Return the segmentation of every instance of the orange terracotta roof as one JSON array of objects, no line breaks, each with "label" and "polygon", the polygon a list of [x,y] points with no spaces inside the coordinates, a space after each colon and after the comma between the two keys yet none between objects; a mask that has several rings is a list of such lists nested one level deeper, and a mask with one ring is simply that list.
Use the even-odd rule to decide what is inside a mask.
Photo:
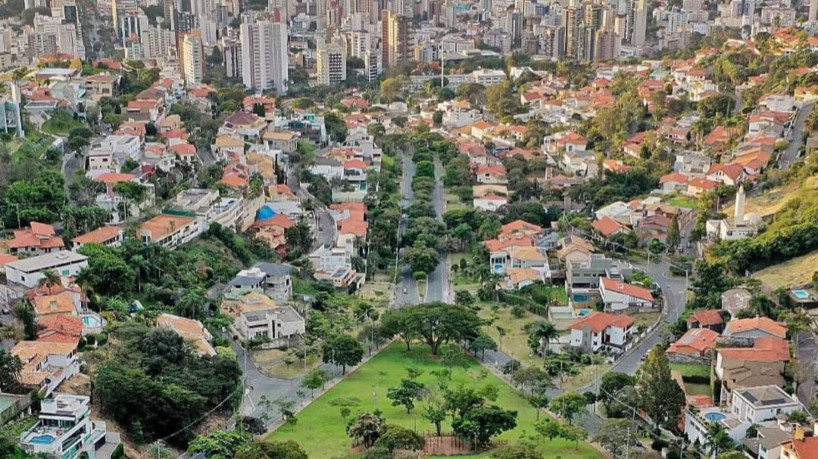
[{"label": "orange terracotta roof", "polygon": [[598,333],[603,331],[609,327],[613,327],[625,329],[635,323],[634,319],[630,316],[622,314],[613,314],[597,311],[593,311],[585,317],[576,321],[571,325],[571,329],[581,330],[589,326],[593,333]]},{"label": "orange terracotta roof", "polygon": [[677,341],[668,348],[667,353],[673,353],[689,355],[700,355],[706,351],[715,347],[716,341],[720,335],[712,330],[704,328],[695,328],[689,330]]},{"label": "orange terracotta roof", "polygon": [[366,163],[361,160],[358,159],[354,160],[349,160],[344,162],[343,164],[343,168],[346,169],[350,169],[355,168],[365,170],[367,169]]},{"label": "orange terracotta roof", "polygon": [[786,338],[787,328],[780,323],[766,317],[755,317],[757,318],[739,319],[730,321],[727,325],[725,331],[726,336],[753,330],[760,330],[782,339]]},{"label": "orange terracotta roof", "polygon": [[45,249],[60,248],[65,246],[63,239],[56,236],[53,226],[36,222],[32,222],[31,227],[23,230],[14,230],[14,238],[9,244],[9,248],[13,249],[34,248]]},{"label": "orange terracotta roof", "polygon": [[38,328],[37,337],[37,341],[42,342],[71,343],[77,345],[82,335],[83,325],[82,319],[74,316],[55,315],[41,318],[37,323]]},{"label": "orange terracotta roof", "polygon": [[194,145],[187,143],[182,143],[174,145],[170,149],[172,153],[177,154],[181,156],[192,155],[196,155],[196,148]]},{"label": "orange terracotta roof", "polygon": [[603,218],[592,223],[592,227],[602,235],[602,236],[607,237],[614,234],[619,231],[624,230],[628,230],[626,226],[611,218],[605,215]]},{"label": "orange terracotta roof", "polygon": [[131,181],[136,177],[132,174],[122,173],[112,173],[105,173],[98,176],[93,180],[108,184],[114,184]]},{"label": "orange terracotta roof", "polygon": [[368,223],[363,221],[356,221],[352,219],[348,219],[341,222],[339,226],[339,234],[346,235],[365,236],[367,232],[368,228]]},{"label": "orange terracotta roof", "polygon": [[724,324],[724,320],[719,310],[700,310],[693,313],[687,320],[688,323],[698,322],[702,326],[704,327],[722,324]]},{"label": "orange terracotta roof", "polygon": [[63,292],[53,295],[45,295],[34,297],[33,305],[38,316],[57,315],[72,315],[76,314],[76,306],[71,294],[67,292]]},{"label": "orange terracotta roof", "polygon": [[684,183],[688,183],[690,177],[680,173],[674,172],[665,175],[660,178],[660,184],[670,183],[671,182]]},{"label": "orange terracotta roof", "polygon": [[775,337],[756,338],[753,348],[719,348],[718,351],[723,358],[749,361],[766,362],[781,362],[790,360],[790,353],[789,344],[786,340]]},{"label": "orange terracotta roof", "polygon": [[533,240],[528,236],[523,236],[502,240],[497,239],[489,240],[483,242],[490,252],[495,252],[509,249],[525,247],[533,247],[534,245]]},{"label": "orange terracotta roof", "polygon": [[17,261],[18,257],[14,255],[0,253],[0,266],[4,266],[4,265],[13,261]]},{"label": "orange terracotta roof", "polygon": [[102,227],[84,234],[73,239],[73,242],[80,244],[88,244],[93,243],[102,244],[116,238],[123,231],[122,228],[114,226],[104,226]]},{"label": "orange terracotta roof", "polygon": [[148,232],[153,240],[159,240],[172,233],[181,229],[182,228],[195,221],[195,217],[185,217],[169,215],[159,215],[145,222],[141,226],[141,230]]},{"label": "orange terracotta roof", "polygon": [[653,296],[649,289],[617,281],[603,276],[600,280],[605,290],[609,290],[615,292],[649,301],[653,301]]},{"label": "orange terracotta roof", "polygon": [[524,221],[519,219],[504,225],[502,225],[500,235],[509,235],[513,233],[524,232],[537,232],[542,231],[543,228],[541,226]]},{"label": "orange terracotta roof", "polygon": [[806,437],[800,440],[794,439],[791,444],[791,447],[797,455],[796,459],[811,459],[818,458],[818,437]]},{"label": "orange terracotta roof", "polygon": [[157,325],[168,328],[174,331],[183,338],[187,340],[192,340],[195,347],[200,354],[209,355],[216,355],[215,351],[209,342],[211,336],[200,321],[163,313],[156,319]]},{"label": "orange terracotta roof", "polygon": [[255,222],[253,226],[258,228],[261,227],[270,227],[274,226],[283,228],[284,229],[290,228],[296,225],[296,222],[292,220],[283,214],[278,214],[273,217]]}]

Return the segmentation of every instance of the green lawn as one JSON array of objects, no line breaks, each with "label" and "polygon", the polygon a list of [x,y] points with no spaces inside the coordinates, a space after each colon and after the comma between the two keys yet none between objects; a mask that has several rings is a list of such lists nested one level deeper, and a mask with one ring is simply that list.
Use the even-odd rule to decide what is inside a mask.
[{"label": "green lawn", "polygon": [[[386,395],[388,388],[397,386],[401,378],[406,377],[406,368],[412,367],[425,371],[419,380],[428,385],[434,384],[434,377],[429,373],[444,367],[431,356],[427,346],[414,345],[411,351],[406,352],[403,343],[395,343],[310,405],[297,415],[298,421],[296,425],[283,427],[269,436],[270,440],[295,440],[302,446],[311,459],[321,459],[342,456],[350,452],[351,442],[345,432],[345,421],[340,414],[340,408],[331,404],[333,400],[344,399],[354,401],[351,416],[378,408],[389,423],[397,424],[410,428],[417,428],[418,432],[434,431],[433,425],[421,417],[419,406],[409,415],[403,407],[393,407]],[[518,411],[517,426],[514,430],[504,433],[500,438],[512,442],[518,440],[522,434],[530,435],[534,432],[535,410],[519,395],[501,380],[483,368],[475,361],[470,361],[466,369],[459,367],[454,370],[451,385],[465,384],[480,387],[491,383],[501,389],[496,404],[506,409]],[[543,451],[551,457],[559,456],[563,459],[596,459],[602,456],[587,444],[581,442],[578,449],[574,449],[574,443],[562,440],[538,441]],[[488,457],[483,453],[464,457]],[[443,429],[449,433],[452,429],[447,423]]]},{"label": "green lawn", "polygon": [[694,395],[711,396],[713,392],[709,384],[703,384],[685,383],[685,393],[688,395]]},{"label": "green lawn", "polygon": [[66,136],[74,129],[84,126],[82,122],[73,118],[72,115],[65,111],[61,110],[55,110],[49,119],[43,123],[42,130],[48,134]]},{"label": "green lawn", "polygon": [[677,195],[663,201],[667,204],[673,206],[693,209],[694,210],[698,210],[698,200],[694,198],[683,196]]},{"label": "green lawn", "polygon": [[709,378],[711,370],[710,366],[705,365],[691,364],[671,363],[670,366],[671,370],[675,370],[680,372],[683,377],[696,377]]},{"label": "green lawn", "polygon": [[16,162],[19,162],[27,158],[40,159],[52,144],[54,140],[49,136],[32,129],[26,133],[26,138],[22,139],[16,138],[6,143],[6,147]]}]

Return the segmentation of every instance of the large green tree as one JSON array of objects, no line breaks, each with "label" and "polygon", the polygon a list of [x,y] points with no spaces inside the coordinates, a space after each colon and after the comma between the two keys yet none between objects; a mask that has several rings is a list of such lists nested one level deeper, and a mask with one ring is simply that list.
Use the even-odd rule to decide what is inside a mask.
[{"label": "large green tree", "polygon": [[575,392],[567,392],[554,398],[549,405],[552,411],[553,411],[567,420],[569,424],[572,424],[575,416],[585,410],[587,403],[586,397],[582,394]]},{"label": "large green tree", "polygon": [[4,349],[0,348],[0,390],[9,388],[11,386],[17,383],[22,369],[22,363],[19,357],[11,354]]},{"label": "large green tree", "polygon": [[236,456],[237,452],[246,446],[250,439],[250,435],[239,430],[233,431],[221,430],[217,430],[205,436],[200,435],[189,444],[188,449],[188,453],[204,453],[208,459],[232,459]]},{"label": "large green tree", "polygon": [[650,351],[640,372],[637,377],[637,384],[641,405],[648,415],[656,424],[672,430],[676,429],[685,404],[685,397],[684,392],[672,376],[666,354],[662,348],[658,346]]},{"label": "large green tree", "polygon": [[236,454],[235,459],[308,459],[308,455],[303,450],[297,442],[291,440],[287,441],[270,441],[265,440],[255,442],[247,448],[240,451]]},{"label": "large green tree", "polygon": [[353,366],[361,362],[364,354],[364,350],[361,344],[352,336],[341,334],[329,337],[322,345],[322,358],[325,363],[330,363],[342,366],[342,374],[345,374],[347,366]]},{"label": "large green tree", "polygon": [[476,448],[482,448],[489,444],[491,438],[505,431],[510,430],[515,428],[517,424],[517,412],[503,409],[493,404],[492,406],[480,407],[469,410],[463,417],[455,420],[452,424],[455,435],[469,442]]}]

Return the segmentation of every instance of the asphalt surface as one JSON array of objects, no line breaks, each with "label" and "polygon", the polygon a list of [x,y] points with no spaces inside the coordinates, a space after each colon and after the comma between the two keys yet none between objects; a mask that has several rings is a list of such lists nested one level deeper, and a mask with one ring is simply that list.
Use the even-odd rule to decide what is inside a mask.
[{"label": "asphalt surface", "polygon": [[802,140],[802,136],[805,129],[806,121],[814,109],[815,103],[811,102],[803,104],[798,112],[794,121],[791,133],[789,137],[789,146],[781,154],[779,160],[779,164],[782,169],[787,169],[799,160],[798,156],[800,149],[803,144]]},{"label": "asphalt surface", "polygon": [[287,183],[291,190],[299,197],[302,202],[308,201],[312,201],[314,205],[313,211],[315,220],[312,225],[315,229],[313,246],[310,250],[314,251],[321,247],[331,247],[335,245],[336,239],[336,224],[327,207],[301,186],[299,178],[300,174],[300,167],[294,166],[288,170]]},{"label": "asphalt surface", "polygon": [[[400,276],[395,287],[395,299],[394,303],[395,307],[401,307],[420,303],[420,298],[418,285],[413,276],[410,268],[405,265],[399,265],[400,272]],[[403,166],[400,187],[402,199],[400,204],[402,209],[408,209],[414,200],[414,194],[411,184],[416,169],[410,155],[403,153]],[[408,220],[402,216],[399,226],[399,239],[402,239],[408,228]]]},{"label": "asphalt surface", "polygon": [[[436,268],[427,278],[427,283],[426,302],[447,302],[452,303],[451,292],[452,291],[449,274],[450,268],[450,255],[447,253],[441,255],[440,261]],[[443,168],[439,161],[435,160],[435,167],[436,183],[432,194],[432,198],[437,220],[443,223],[443,215],[445,211],[445,194],[442,182]]]}]

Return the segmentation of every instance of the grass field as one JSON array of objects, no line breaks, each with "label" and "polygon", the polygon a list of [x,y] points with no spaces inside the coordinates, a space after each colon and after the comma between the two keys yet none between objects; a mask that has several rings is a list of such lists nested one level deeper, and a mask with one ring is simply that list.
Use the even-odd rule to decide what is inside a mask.
[{"label": "grass field", "polygon": [[676,195],[664,201],[668,205],[696,210],[698,209],[698,203],[697,199],[689,197]]},{"label": "grass field", "polygon": [[700,377],[709,378],[710,376],[711,368],[706,365],[691,364],[671,363],[670,366],[671,370],[675,370],[680,372],[683,377]]},{"label": "grass field", "polygon": [[445,193],[445,208],[447,211],[456,210],[460,210],[468,208],[469,206],[463,202],[460,198],[455,195],[451,193]]},{"label": "grass field", "polygon": [[[769,216],[775,214],[787,204],[790,200],[798,198],[803,194],[813,193],[818,187],[818,175],[807,178],[803,183],[795,182],[768,190],[759,195],[755,195],[748,198],[745,203],[745,214],[756,213],[763,217]],[[723,212],[728,215],[732,215],[734,211],[732,205],[723,209]]]},{"label": "grass field", "polygon": [[[418,380],[427,385],[434,384],[434,377],[430,373],[444,367],[431,356],[428,347],[416,345],[407,353],[402,343],[397,343],[389,347],[298,414],[296,425],[283,427],[269,436],[269,440],[295,440],[302,446],[311,459],[326,459],[345,455],[350,451],[351,439],[347,437],[345,430],[346,421],[340,414],[340,408],[331,402],[341,399],[353,403],[351,417],[363,412],[380,409],[388,423],[396,424],[422,432],[433,431],[434,426],[420,416],[421,407],[416,407],[411,414],[407,414],[405,408],[392,406],[386,395],[388,388],[397,386],[401,378],[406,377],[406,368],[417,368],[424,372]],[[499,438],[513,443],[523,435],[530,435],[534,432],[535,410],[519,395],[501,380],[483,368],[475,361],[469,361],[466,368],[455,368],[451,385],[456,386],[460,384],[478,387],[492,384],[499,388],[499,397],[495,403],[503,408],[518,411],[517,428],[502,434]],[[538,439],[537,444],[550,458],[559,456],[563,459],[595,459],[602,456],[587,443],[580,443],[578,449],[574,449],[574,444],[563,440],[543,441]],[[486,452],[462,457],[489,457]],[[450,432],[451,428],[448,419],[443,431]]]},{"label": "grass field", "polygon": [[[526,366],[542,366],[542,360],[533,354],[528,344],[528,334],[523,330],[527,324],[545,319],[526,311],[523,317],[517,318],[512,315],[510,307],[501,307],[495,312],[488,306],[483,306],[479,313],[480,317],[487,320],[493,320],[492,324],[483,327],[486,332],[497,342],[502,350]],[[505,336],[501,337],[497,328],[499,325],[505,332]]]},{"label": "grass field", "polygon": [[73,118],[72,115],[65,111],[61,110],[55,110],[49,119],[44,122],[41,129],[48,134],[66,136],[74,129],[84,126],[82,122]]},{"label": "grass field", "polygon": [[818,265],[818,250],[808,254],[785,261],[779,264],[773,265],[753,273],[752,277],[758,279],[764,284],[774,289],[781,287],[786,287],[799,286],[811,282],[813,273]]}]

